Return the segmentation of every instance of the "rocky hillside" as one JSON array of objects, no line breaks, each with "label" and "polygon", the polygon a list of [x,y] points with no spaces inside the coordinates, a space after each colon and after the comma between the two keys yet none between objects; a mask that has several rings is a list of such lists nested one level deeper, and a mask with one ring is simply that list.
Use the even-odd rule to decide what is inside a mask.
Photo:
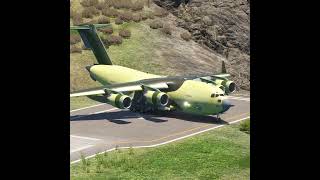
[{"label": "rocky hillside", "polygon": [[198,43],[207,47],[226,58],[229,72],[233,75],[235,80],[239,84],[239,88],[249,90],[250,88],[250,8],[250,1],[244,0],[196,0],[180,1],[182,2],[179,6],[172,0],[153,0],[156,4],[168,10],[177,17],[176,25],[189,31],[192,35],[192,39]]}]

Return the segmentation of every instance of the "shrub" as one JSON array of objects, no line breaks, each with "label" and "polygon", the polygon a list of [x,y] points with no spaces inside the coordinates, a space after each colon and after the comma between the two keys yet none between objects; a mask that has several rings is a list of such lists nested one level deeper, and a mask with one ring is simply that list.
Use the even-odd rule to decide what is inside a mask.
[{"label": "shrub", "polygon": [[131,36],[131,32],[128,30],[120,30],[119,33],[120,36],[124,38],[129,38]]},{"label": "shrub", "polygon": [[73,25],[79,25],[83,23],[83,19],[81,15],[82,14],[77,13],[75,14],[74,14],[72,19],[73,23]]},{"label": "shrub", "polygon": [[170,26],[170,25],[167,24],[165,25],[164,26],[161,30],[162,32],[168,35],[171,35],[172,34],[172,30]]},{"label": "shrub", "polygon": [[185,32],[181,34],[180,33],[181,38],[187,41],[189,41],[191,38],[192,37],[190,33],[189,32]]},{"label": "shrub", "polygon": [[168,11],[162,8],[156,8],[154,12],[154,16],[160,17],[164,17],[168,15],[169,14]]},{"label": "shrub", "polygon": [[110,23],[110,19],[104,16],[102,18],[101,16],[98,20],[98,23],[101,24],[109,24]]},{"label": "shrub", "polygon": [[74,45],[75,44],[79,42],[81,42],[81,37],[77,34],[71,34],[70,37],[70,44]]},{"label": "shrub", "polygon": [[70,10],[70,18],[73,19],[73,18],[76,14],[77,13],[73,10]]},{"label": "shrub", "polygon": [[122,43],[122,37],[114,35],[111,35],[106,38],[108,44],[111,45],[118,45]]},{"label": "shrub", "polygon": [[133,18],[133,17],[132,13],[128,12],[123,12],[125,13],[122,13],[119,15],[120,19],[121,19],[125,22],[130,22]]},{"label": "shrub", "polygon": [[133,7],[134,3],[133,4],[132,0],[109,0],[109,4],[115,8],[118,9],[124,8],[125,9],[131,9],[129,8]]},{"label": "shrub", "polygon": [[84,8],[82,12],[82,17],[87,18],[91,18],[96,15],[97,15],[101,14],[99,12],[95,7],[91,6],[91,7]]},{"label": "shrub", "polygon": [[144,20],[148,19],[148,14],[147,13],[143,13],[141,16],[141,19]]},{"label": "shrub", "polygon": [[241,121],[240,127],[240,131],[242,131],[246,133],[250,134],[250,120],[246,120],[242,122]]},{"label": "shrub", "polygon": [[136,14],[135,16],[134,14],[132,20],[135,22],[140,22],[141,20],[142,19],[140,14]]},{"label": "shrub", "polygon": [[97,5],[99,2],[99,0],[83,0],[79,3],[84,7],[88,7]]},{"label": "shrub", "polygon": [[155,20],[151,22],[150,25],[151,28],[154,29],[162,28],[163,27],[163,23],[162,22],[158,20]]},{"label": "shrub", "polygon": [[106,34],[112,34],[113,32],[113,31],[112,27],[105,27],[107,28],[100,29],[98,30]]},{"label": "shrub", "polygon": [[81,53],[82,51],[82,49],[76,46],[70,46],[70,53]]},{"label": "shrub", "polygon": [[140,1],[136,2],[132,4],[130,9],[133,11],[139,11],[143,9],[144,7],[144,2],[143,1]]},{"label": "shrub", "polygon": [[102,14],[109,17],[117,17],[119,13],[117,10],[109,8],[106,8],[102,10]]},{"label": "shrub", "polygon": [[99,3],[95,5],[96,9],[101,10],[105,9],[107,7],[106,3],[100,2]]},{"label": "shrub", "polygon": [[116,24],[118,25],[123,24],[123,20],[119,17],[118,16],[115,20],[115,24]]}]

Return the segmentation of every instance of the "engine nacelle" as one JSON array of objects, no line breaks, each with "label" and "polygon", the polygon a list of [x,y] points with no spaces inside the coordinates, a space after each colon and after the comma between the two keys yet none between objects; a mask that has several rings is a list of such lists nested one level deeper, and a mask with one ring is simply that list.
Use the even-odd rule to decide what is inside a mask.
[{"label": "engine nacelle", "polygon": [[236,89],[236,85],[233,81],[220,79],[216,79],[212,81],[214,81],[214,84],[219,85],[217,86],[221,89],[227,94],[233,93]]},{"label": "engine nacelle", "polygon": [[222,82],[222,84],[225,88],[225,91],[227,94],[232,93],[236,90],[236,85],[233,81],[227,80],[226,80]]},{"label": "engine nacelle", "polygon": [[130,96],[119,94],[111,93],[106,97],[108,102],[106,102],[118,108],[123,109],[127,109],[131,107],[132,100]]},{"label": "engine nacelle", "polygon": [[145,92],[144,95],[145,96],[148,103],[159,106],[163,106],[162,107],[167,105],[169,101],[169,98],[167,94],[163,92],[160,92],[148,90],[148,91]]}]

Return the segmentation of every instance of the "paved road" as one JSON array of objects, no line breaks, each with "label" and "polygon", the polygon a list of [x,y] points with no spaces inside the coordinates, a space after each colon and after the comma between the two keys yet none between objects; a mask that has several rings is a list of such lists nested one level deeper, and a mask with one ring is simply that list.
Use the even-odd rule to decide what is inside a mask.
[{"label": "paved road", "polygon": [[214,116],[194,116],[176,112],[172,113],[148,114],[141,114],[115,108],[107,104],[102,104],[87,108],[76,110],[70,112],[70,156],[71,162],[78,160],[80,157],[80,152],[86,156],[94,155],[98,152],[102,152],[117,147],[149,146],[173,141],[195,133],[200,132],[233,122],[246,117],[250,116],[250,96],[243,95],[239,96],[230,96],[230,100],[233,105],[226,113],[221,116],[223,121],[218,122]]}]

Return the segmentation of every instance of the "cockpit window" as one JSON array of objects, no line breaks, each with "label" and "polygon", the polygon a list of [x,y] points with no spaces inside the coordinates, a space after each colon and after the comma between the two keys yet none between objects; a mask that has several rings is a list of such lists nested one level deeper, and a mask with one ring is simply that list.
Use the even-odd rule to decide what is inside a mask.
[{"label": "cockpit window", "polygon": [[212,98],[217,97],[219,97],[219,95],[221,96],[222,95],[223,97],[223,94],[219,94],[214,93],[212,94],[211,95]]}]

